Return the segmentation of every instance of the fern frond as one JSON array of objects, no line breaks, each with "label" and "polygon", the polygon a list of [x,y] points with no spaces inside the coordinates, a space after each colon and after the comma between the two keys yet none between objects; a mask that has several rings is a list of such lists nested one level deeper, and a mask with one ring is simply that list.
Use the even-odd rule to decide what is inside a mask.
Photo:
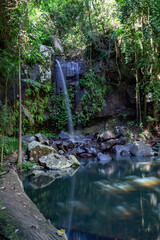
[{"label": "fern frond", "polygon": [[38,82],[32,79],[21,79],[21,81],[27,83],[27,84],[35,86],[40,88],[41,86],[42,85]]},{"label": "fern frond", "polygon": [[30,112],[27,108],[22,105],[21,105],[24,113],[29,120],[31,122],[33,123],[31,124],[34,124],[34,120]]}]

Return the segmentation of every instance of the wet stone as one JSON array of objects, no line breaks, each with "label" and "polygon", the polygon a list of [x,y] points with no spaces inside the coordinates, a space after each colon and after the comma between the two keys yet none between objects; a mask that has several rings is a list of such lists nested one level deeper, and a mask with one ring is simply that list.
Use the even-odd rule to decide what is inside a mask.
[{"label": "wet stone", "polygon": [[135,156],[140,156],[138,157],[143,156],[152,156],[153,154],[152,148],[144,143],[143,141],[137,141],[135,142],[134,142],[132,147],[130,151],[132,155],[133,154]]},{"label": "wet stone", "polygon": [[27,134],[23,136],[22,135],[22,140],[25,144],[26,145],[30,143],[31,142],[36,140],[35,136],[32,136]]},{"label": "wet stone", "polygon": [[106,131],[104,132],[99,136],[98,140],[102,142],[104,141],[108,141],[107,140],[116,138],[115,134],[111,131]]},{"label": "wet stone", "polygon": [[49,140],[46,136],[40,133],[39,133],[35,135],[37,141],[41,142],[43,144],[50,145]]},{"label": "wet stone", "polygon": [[105,164],[106,163],[110,162],[112,159],[110,155],[108,154],[98,153],[97,158],[98,156],[98,159],[100,162]]},{"label": "wet stone", "polygon": [[59,138],[63,140],[67,140],[70,139],[70,135],[67,133],[63,131],[61,131],[60,135],[59,133]]},{"label": "wet stone", "polygon": [[82,153],[81,152],[80,157],[85,158],[85,157],[88,158],[92,157],[92,153]]},{"label": "wet stone", "polygon": [[123,128],[124,127],[116,126],[114,129],[114,133],[116,137],[117,138],[123,136],[124,137],[125,136],[125,132]]}]

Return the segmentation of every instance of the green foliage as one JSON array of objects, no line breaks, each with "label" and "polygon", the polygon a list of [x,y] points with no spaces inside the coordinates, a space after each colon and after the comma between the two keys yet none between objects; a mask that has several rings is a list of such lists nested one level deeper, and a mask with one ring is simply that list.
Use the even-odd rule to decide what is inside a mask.
[{"label": "green foliage", "polygon": [[[29,132],[31,133],[35,133],[35,131],[43,125],[43,124],[46,120],[46,116],[45,112],[48,107],[49,97],[50,87],[51,89],[50,83],[44,83],[39,89],[39,85],[33,86],[28,87],[25,92],[25,100],[22,107],[23,107],[23,111],[25,109],[24,113],[22,120],[23,129],[23,133]],[[14,107],[14,115],[12,116],[12,120],[16,122],[18,118],[19,114],[19,110],[18,112],[19,106],[19,102],[17,101]],[[32,119],[33,119],[33,121],[29,121]]]},{"label": "green foliage", "polygon": [[22,169],[26,171],[28,171],[34,166],[38,164],[32,160],[31,160],[29,161],[28,161],[24,163],[22,163]]},{"label": "green foliage", "polygon": [[81,100],[82,109],[83,110],[78,113],[77,114],[78,118],[77,119],[78,123],[80,123],[85,126],[88,122],[94,118],[102,109],[105,103],[105,98],[104,100],[107,91],[111,91],[111,87],[106,84],[106,80],[104,78],[97,75],[92,72],[90,72],[85,74],[84,78],[80,79],[80,83],[87,91],[84,95]]},{"label": "green foliage", "polygon": [[[13,137],[9,137],[5,136],[4,141],[4,156],[10,154],[11,154],[16,151],[17,151],[18,147],[18,139]],[[2,145],[3,139],[2,141],[3,137],[4,136],[0,135],[0,154],[1,152]]]},{"label": "green foliage", "polygon": [[127,114],[120,113],[118,116],[122,121],[125,121],[127,118]]},{"label": "green foliage", "polygon": [[49,108],[49,113],[50,111],[49,117],[51,120],[51,124],[53,127],[53,131],[56,132],[63,130],[65,130],[67,123],[67,119],[66,106],[64,93],[56,94],[55,85],[53,84],[51,88],[51,90],[50,94],[51,100]]},{"label": "green foliage", "polygon": [[159,120],[157,120],[157,119],[150,116],[147,116],[146,121],[150,123],[152,123]]},{"label": "green foliage", "polygon": [[8,173],[9,170],[4,164],[0,163],[0,176],[4,174],[3,173],[7,171]]},{"label": "green foliage", "polygon": [[9,105],[8,104],[4,104],[1,109],[0,112],[0,128],[1,132],[8,135],[12,135],[13,131],[13,127],[12,114],[13,114],[11,109]]},{"label": "green foliage", "polygon": [[126,137],[130,139],[131,139],[132,136],[130,131],[127,131],[126,133]]},{"label": "green foliage", "polygon": [[160,8],[159,0],[151,1],[148,0],[144,2],[143,0],[138,1],[134,0],[115,0],[118,4],[119,10],[119,17],[121,21],[122,26],[119,30],[114,33],[119,38],[119,42],[121,42],[121,51],[124,53],[125,63],[130,64],[130,68],[135,69],[138,78],[139,84],[141,91],[141,100],[145,100],[146,94],[152,93],[152,99],[156,105],[156,109],[153,109],[153,116],[160,114],[160,105],[159,101],[160,97],[160,91],[159,66],[159,59],[160,37],[160,20],[159,16]]}]

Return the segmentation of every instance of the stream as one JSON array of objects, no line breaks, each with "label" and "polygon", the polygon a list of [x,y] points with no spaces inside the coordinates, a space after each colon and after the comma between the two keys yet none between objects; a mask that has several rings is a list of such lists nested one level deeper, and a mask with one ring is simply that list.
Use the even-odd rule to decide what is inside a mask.
[{"label": "stream", "polygon": [[92,161],[85,166],[82,165],[72,177],[66,177],[52,181],[50,185],[45,176],[46,186],[44,186],[43,176],[41,181],[32,176],[27,177],[23,180],[25,192],[37,206],[46,219],[48,219],[59,229],[65,229],[69,240],[109,240],[113,239],[152,240],[160,238],[160,159],[156,159],[145,162],[135,158],[131,161],[113,161],[104,165],[92,162]]}]

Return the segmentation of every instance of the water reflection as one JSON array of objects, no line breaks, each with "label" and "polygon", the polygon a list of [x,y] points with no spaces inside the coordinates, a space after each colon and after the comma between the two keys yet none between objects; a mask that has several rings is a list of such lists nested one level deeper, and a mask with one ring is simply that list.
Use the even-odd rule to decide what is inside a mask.
[{"label": "water reflection", "polygon": [[76,239],[95,239],[99,240],[108,239],[134,239],[141,240],[146,239],[150,240],[159,239],[160,231],[160,180],[159,176],[160,172],[160,163],[155,161],[149,162],[113,161],[105,165],[90,163],[88,167],[80,168],[73,177],[69,177],[56,180],[44,188],[35,189],[29,184],[32,180],[32,178],[25,179],[24,184],[25,190],[30,197],[36,204],[45,217],[53,222],[58,228],[65,228],[68,233],[69,239],[75,240]]}]

